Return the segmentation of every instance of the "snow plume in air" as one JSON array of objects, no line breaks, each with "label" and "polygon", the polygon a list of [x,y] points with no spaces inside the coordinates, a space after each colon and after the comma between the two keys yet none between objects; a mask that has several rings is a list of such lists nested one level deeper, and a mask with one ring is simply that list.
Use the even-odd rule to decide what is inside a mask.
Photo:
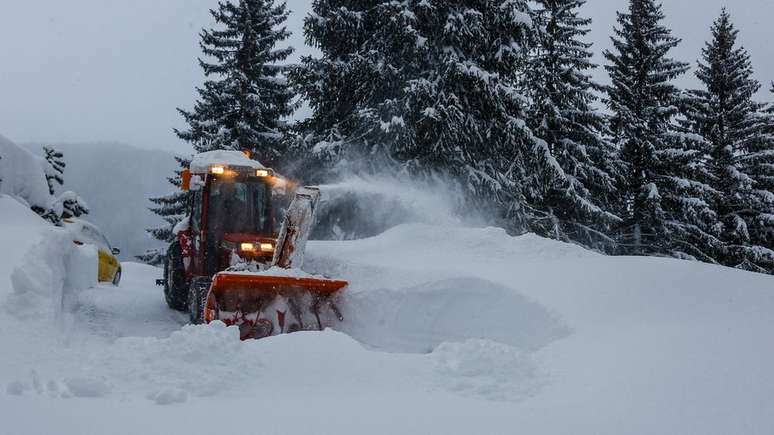
[{"label": "snow plume in air", "polygon": [[337,182],[321,185],[322,199],[321,207],[318,213],[318,223],[314,237],[325,239],[355,239],[377,235],[390,228],[403,223],[427,223],[447,225],[456,225],[483,222],[478,213],[462,212],[462,195],[459,189],[454,187],[454,183],[435,177],[419,179],[403,173],[396,174],[358,175],[346,175]]}]

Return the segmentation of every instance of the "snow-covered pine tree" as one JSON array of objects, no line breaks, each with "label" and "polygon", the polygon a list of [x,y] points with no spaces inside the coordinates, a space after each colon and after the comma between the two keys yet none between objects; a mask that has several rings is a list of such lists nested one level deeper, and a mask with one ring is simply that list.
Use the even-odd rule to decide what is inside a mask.
[{"label": "snow-covered pine tree", "polygon": [[619,213],[625,218],[619,234],[621,253],[640,255],[668,255],[714,261],[710,251],[716,240],[713,236],[711,225],[715,217],[706,199],[710,187],[701,183],[703,168],[701,164],[703,139],[695,135],[684,134],[674,122],[681,102],[680,91],[670,82],[688,70],[687,64],[668,58],[668,52],[680,43],[662,23],[665,17],[661,5],[652,0],[629,0],[628,11],[618,13],[618,25],[612,38],[614,49],[604,52],[609,63],[606,67],[613,83],[607,90],[607,104],[612,113],[611,126],[627,172]]},{"label": "snow-covered pine tree", "polygon": [[[166,224],[160,227],[154,228],[149,228],[147,231],[152,237],[167,244],[171,243],[174,239],[174,235],[171,229],[180,222],[187,212],[187,208],[189,203],[189,192],[180,191],[182,171],[190,166],[190,159],[179,157],[174,157],[181,166],[172,176],[167,178],[170,184],[175,188],[174,192],[168,195],[158,197],[150,198],[150,201],[155,205],[149,210],[163,218]],[[166,250],[166,246],[160,249],[151,249],[135,258],[147,264],[159,266],[163,263]]]},{"label": "snow-covered pine tree", "polygon": [[[319,48],[321,57],[305,56],[300,66],[291,71],[291,81],[312,108],[312,115],[298,126],[304,137],[299,145],[307,150],[312,164],[307,164],[307,170],[317,171],[310,178],[324,178],[333,167],[352,169],[376,170],[383,164],[389,164],[384,157],[393,154],[391,136],[402,132],[397,108],[385,108],[390,112],[381,114],[382,107],[391,104],[399,105],[408,80],[424,68],[419,52],[424,39],[415,27],[416,18],[409,4],[382,0],[353,1],[347,0],[318,0],[313,3],[312,12],[305,20],[304,31],[308,43]],[[373,122],[381,115],[385,120],[384,129],[374,129]]]},{"label": "snow-covered pine tree", "polygon": [[[282,170],[287,164],[284,118],[292,114],[294,106],[291,101],[294,96],[284,76],[286,67],[280,64],[293,52],[292,48],[277,48],[277,44],[287,39],[291,33],[283,26],[289,13],[285,3],[272,0],[219,1],[218,8],[210,11],[219,28],[202,30],[200,45],[205,56],[199,62],[207,79],[202,87],[197,89],[199,98],[192,111],[177,109],[188,124],[188,129],[175,130],[178,137],[191,144],[196,153],[221,149],[250,151],[252,157],[267,166]],[[165,219],[167,225],[147,230],[154,238],[169,243],[173,238],[172,229],[184,217],[188,200],[187,193],[176,190],[173,194],[150,199],[156,205],[150,209]],[[165,250],[150,250],[137,258],[151,264],[161,264]],[[177,190],[180,186],[180,173],[190,164],[190,159],[178,158],[181,168],[168,180]]]},{"label": "snow-covered pine tree", "polygon": [[[528,171],[526,160],[537,154],[550,161],[545,143],[535,138],[525,124],[525,99],[518,86],[519,73],[523,71],[531,41],[532,20],[527,1],[496,1],[426,0],[421,2],[317,0],[304,25],[308,42],[319,48],[322,54],[319,58],[307,57],[291,76],[313,109],[313,115],[303,126],[309,130],[307,142],[313,153],[331,164],[366,160],[365,168],[393,163],[419,173],[441,171],[452,175],[466,186],[471,197],[482,200],[494,199],[510,220],[511,227],[525,227],[526,214],[522,190]],[[351,159],[351,154],[366,155],[367,159]]]},{"label": "snow-covered pine tree", "polygon": [[[750,238],[748,246],[744,248],[746,256],[746,263],[740,266],[745,269],[765,273],[774,274],[774,102],[763,107],[757,118],[759,130],[746,144],[742,152],[741,163],[741,170],[752,179],[752,190],[748,199],[747,224]],[[770,92],[774,94],[774,83]]]},{"label": "snow-covered pine tree", "polygon": [[[774,274],[774,223],[774,103],[769,103],[764,109],[763,134],[758,138],[761,140],[750,143],[747,150],[747,157],[745,161],[746,172],[752,177],[755,182],[753,192],[757,216],[750,231],[752,245],[761,247],[761,255],[756,263],[767,270],[769,274]],[[774,95],[774,82],[769,92]]]},{"label": "snow-covered pine tree", "polygon": [[537,0],[536,23],[543,31],[538,35],[539,43],[532,53],[525,83],[532,101],[529,113],[529,125],[535,135],[546,141],[551,152],[558,162],[563,172],[540,171],[546,176],[538,180],[537,197],[530,201],[536,213],[545,217],[532,223],[531,229],[542,235],[567,241],[571,240],[599,250],[614,252],[615,240],[610,234],[620,220],[613,212],[617,181],[622,176],[621,165],[616,165],[614,145],[606,138],[608,131],[606,117],[592,106],[598,98],[593,93],[601,87],[593,81],[589,72],[597,67],[592,62],[591,44],[582,40],[588,33],[591,20],[580,16],[580,10],[586,0]]},{"label": "snow-covered pine tree", "polygon": [[197,89],[200,97],[192,111],[178,109],[188,124],[187,130],[176,130],[177,135],[185,141],[191,143],[197,152],[221,149],[248,150],[255,159],[270,167],[283,167],[285,118],[294,112],[293,95],[284,76],[286,67],[280,64],[293,52],[292,48],[277,48],[277,44],[287,39],[291,34],[283,25],[289,14],[285,3],[272,0],[240,0],[236,2],[221,1],[211,14],[221,28],[202,30],[200,46],[206,58],[198,60],[207,80],[202,87]]},{"label": "snow-covered pine tree", "polygon": [[56,196],[56,185],[63,185],[64,181],[64,173],[66,166],[63,153],[51,147],[44,146],[44,172],[51,198],[49,204],[45,207],[35,206],[31,209],[45,219],[56,225],[62,225],[62,219],[76,218],[89,213],[89,209],[84,200],[75,193],[71,191],[66,191]]},{"label": "snow-covered pine tree", "polygon": [[[755,181],[747,171],[753,169],[750,165],[752,147],[762,143],[762,122],[765,118],[760,115],[760,105],[753,101],[754,94],[760,89],[760,83],[753,78],[753,70],[749,55],[745,49],[737,45],[738,32],[732,23],[728,12],[724,9],[711,28],[712,38],[703,48],[696,75],[704,86],[702,90],[692,91],[686,117],[691,130],[705,137],[708,143],[706,162],[709,177],[706,182],[713,188],[712,205],[718,216],[717,223],[722,244],[717,255],[717,261],[728,266],[761,271],[762,247],[753,245],[751,232],[761,210],[760,196],[753,193]],[[774,255],[769,260],[774,262]]]},{"label": "snow-covered pine tree", "polygon": [[63,160],[64,156],[63,153],[51,147],[45,146],[43,148],[46,162],[48,163],[45,173],[49,188],[49,192],[53,195],[55,192],[55,184],[62,185],[63,183],[63,176],[66,165]]},{"label": "snow-covered pine tree", "polygon": [[84,200],[72,191],[66,191],[59,195],[56,200],[57,206],[58,208],[61,203],[61,218],[64,219],[77,218],[89,213],[89,209]]}]

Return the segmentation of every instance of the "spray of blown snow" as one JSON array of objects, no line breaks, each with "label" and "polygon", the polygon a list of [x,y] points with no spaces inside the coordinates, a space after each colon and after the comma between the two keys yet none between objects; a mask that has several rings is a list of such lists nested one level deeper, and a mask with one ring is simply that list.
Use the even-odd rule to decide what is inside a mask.
[{"label": "spray of blown snow", "polygon": [[478,213],[461,213],[463,201],[461,191],[452,183],[437,177],[419,180],[402,173],[400,176],[384,175],[365,176],[361,175],[350,175],[335,183],[320,186],[322,194],[322,204],[318,214],[318,223],[313,237],[327,239],[354,239],[376,235],[394,226],[406,223],[424,223],[446,225],[469,224],[483,222]]},{"label": "spray of blown snow", "polygon": [[457,194],[439,183],[424,183],[418,184],[416,180],[404,180],[382,176],[372,177],[353,176],[338,183],[320,186],[323,193],[323,200],[336,201],[348,195],[357,195],[362,201],[370,197],[387,201],[390,205],[398,207],[402,218],[408,221],[437,222],[448,224],[456,224],[462,222],[455,212],[458,202]]}]

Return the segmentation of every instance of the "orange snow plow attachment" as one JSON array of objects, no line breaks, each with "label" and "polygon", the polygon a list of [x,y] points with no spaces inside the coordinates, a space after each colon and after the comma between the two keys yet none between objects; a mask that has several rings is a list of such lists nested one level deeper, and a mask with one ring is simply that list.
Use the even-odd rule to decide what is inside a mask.
[{"label": "orange snow plow attachment", "polygon": [[258,338],[302,330],[321,330],[330,325],[336,320],[341,321],[343,317],[336,304],[336,293],[348,285],[347,281],[312,278],[303,278],[243,273],[222,272],[215,276],[210,289],[204,311],[204,319],[206,323],[219,320],[226,324],[239,326],[241,339]]},{"label": "orange snow plow attachment", "polygon": [[280,295],[288,295],[300,289],[307,290],[322,296],[329,296],[348,285],[347,281],[316,278],[297,277],[256,274],[248,274],[229,272],[221,272],[215,276],[211,286],[216,297],[221,297],[230,292],[246,289],[260,293],[268,293]]},{"label": "orange snow plow attachment", "polygon": [[[305,187],[297,191],[288,209],[278,238],[274,257],[267,272],[224,271],[215,275],[209,288],[203,310],[204,323],[220,320],[226,324],[239,326],[241,339],[260,338],[272,335],[303,330],[321,330],[337,321],[342,321],[343,317],[336,304],[337,293],[349,284],[345,281],[310,277],[299,271],[303,263],[305,247],[320,196],[320,189]],[[270,270],[277,270],[277,274],[272,275]]]}]

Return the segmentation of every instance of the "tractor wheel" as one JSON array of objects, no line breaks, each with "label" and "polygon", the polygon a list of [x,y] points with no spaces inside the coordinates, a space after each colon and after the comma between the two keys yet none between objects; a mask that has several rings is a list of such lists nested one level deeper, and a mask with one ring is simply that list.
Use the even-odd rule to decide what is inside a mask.
[{"label": "tractor wheel", "polygon": [[119,268],[115,274],[113,278],[112,282],[114,286],[119,286],[121,278],[122,272],[120,268]]},{"label": "tractor wheel", "polygon": [[189,317],[191,324],[202,324],[204,320],[204,312],[206,301],[210,287],[211,279],[206,277],[198,277],[193,279],[189,289],[188,299]]},{"label": "tractor wheel", "polygon": [[175,242],[170,245],[167,253],[164,265],[164,275],[165,279],[164,290],[165,299],[169,308],[183,312],[187,310],[188,288],[185,277],[185,272],[182,259],[182,252],[179,243]]}]

